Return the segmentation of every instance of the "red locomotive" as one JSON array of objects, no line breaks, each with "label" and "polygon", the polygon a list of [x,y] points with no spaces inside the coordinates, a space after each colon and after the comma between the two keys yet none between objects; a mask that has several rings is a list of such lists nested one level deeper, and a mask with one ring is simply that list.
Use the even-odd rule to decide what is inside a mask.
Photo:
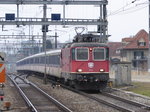
[{"label": "red locomotive", "polygon": [[[69,84],[69,85],[81,90],[97,90],[104,89],[107,85],[107,83],[109,79],[109,49],[107,45],[102,43],[96,42],[97,41],[99,37],[91,34],[85,34],[81,35],[77,35],[72,43],[67,44],[60,50],[50,51],[45,54],[47,54],[46,58],[47,62],[46,69],[47,69],[46,74],[47,74],[58,79],[63,81],[64,82]],[[21,60],[17,62],[17,71],[31,71],[44,73],[44,58],[44,53],[40,53],[26,58]]]},{"label": "red locomotive", "polygon": [[68,81],[70,85],[74,86],[79,89],[86,90],[92,89],[97,90],[104,88],[105,88],[109,79],[109,49],[107,45],[105,44],[93,42],[95,40],[92,40],[94,35],[89,35],[77,35],[75,38],[74,42],[65,46],[61,51],[61,57],[62,77],[66,80],[64,81]]}]

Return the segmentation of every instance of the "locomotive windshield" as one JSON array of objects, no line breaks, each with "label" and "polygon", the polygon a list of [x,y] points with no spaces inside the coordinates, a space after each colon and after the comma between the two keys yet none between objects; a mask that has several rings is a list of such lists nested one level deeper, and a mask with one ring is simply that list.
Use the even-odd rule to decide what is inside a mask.
[{"label": "locomotive windshield", "polygon": [[80,47],[76,48],[72,48],[72,60],[81,61],[87,61],[90,59],[97,61],[106,60],[110,59],[109,58],[109,49],[107,48],[98,47],[94,47],[93,49],[85,47]]},{"label": "locomotive windshield", "polygon": [[93,56],[94,60],[104,60],[105,58],[105,49],[103,48],[94,48],[93,51]]},{"label": "locomotive windshield", "polygon": [[76,48],[76,60],[83,60],[84,61],[88,60],[88,59],[89,55],[88,57],[89,52],[88,54],[89,51],[88,48]]}]

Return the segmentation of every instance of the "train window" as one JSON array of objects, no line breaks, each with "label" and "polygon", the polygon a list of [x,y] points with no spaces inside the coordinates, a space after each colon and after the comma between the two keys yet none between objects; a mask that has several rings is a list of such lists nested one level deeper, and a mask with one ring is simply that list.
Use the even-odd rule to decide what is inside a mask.
[{"label": "train window", "polygon": [[37,57],[37,62],[39,65],[39,57]]},{"label": "train window", "polygon": [[45,56],[43,56],[42,59],[42,64],[45,64]]},{"label": "train window", "polygon": [[50,64],[54,64],[54,57],[52,55],[51,58]]},{"label": "train window", "polygon": [[72,60],[75,60],[75,48],[72,48]]},{"label": "train window", "polygon": [[89,56],[89,52],[88,48],[76,48],[76,60],[80,60],[84,61],[88,60]]},{"label": "train window", "polygon": [[49,60],[48,64],[50,64],[51,60],[51,56],[47,57],[49,58]]},{"label": "train window", "polygon": [[106,48],[106,59],[109,60],[109,48]]},{"label": "train window", "polygon": [[60,55],[57,55],[56,61],[57,59],[56,64],[59,65],[60,65]]},{"label": "train window", "polygon": [[48,64],[49,60],[48,56],[46,56],[46,64]]},{"label": "train window", "polygon": [[52,55],[48,57],[47,60],[47,64],[55,64],[55,60],[56,56],[54,55]]},{"label": "train window", "polygon": [[35,63],[38,64],[39,62],[38,63],[39,60],[37,56],[35,59]]},{"label": "train window", "polygon": [[105,58],[105,49],[103,48],[94,48],[93,51],[93,56],[94,60],[104,60]]},{"label": "train window", "polygon": [[45,64],[45,57],[40,57],[40,64]]},{"label": "train window", "polygon": [[33,64],[33,58],[30,59],[30,64]]},{"label": "train window", "polygon": [[23,60],[25,61],[25,64],[27,64],[27,59]]},{"label": "train window", "polygon": [[27,59],[27,64],[29,64],[29,59]]},{"label": "train window", "polygon": [[33,58],[33,64],[35,64],[35,58]]}]

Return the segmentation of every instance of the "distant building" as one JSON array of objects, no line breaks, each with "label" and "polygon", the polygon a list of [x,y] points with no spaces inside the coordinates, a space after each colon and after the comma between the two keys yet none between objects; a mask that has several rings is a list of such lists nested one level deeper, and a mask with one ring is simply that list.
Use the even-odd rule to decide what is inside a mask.
[{"label": "distant building", "polygon": [[33,40],[29,40],[25,41],[22,41],[21,44],[20,51],[17,52],[21,55],[22,55],[21,58],[23,58],[30,55],[35,54],[40,52],[40,50],[39,43],[37,41]]},{"label": "distant building", "polygon": [[[57,49],[59,49],[63,48],[63,46],[67,43],[57,43]],[[52,43],[52,48],[55,49],[55,43]]]},{"label": "distant building", "polygon": [[118,58],[116,59],[121,59],[121,50],[123,45],[122,42],[109,42],[108,45],[110,49],[110,58],[113,59]]},{"label": "distant building", "polygon": [[131,38],[123,38],[122,40],[122,44],[123,42],[124,46],[122,50],[122,60],[124,61],[128,61],[132,62],[132,69],[136,69],[143,70],[147,71],[148,69],[148,56],[149,46],[148,42],[149,44],[148,33],[144,30],[140,30],[136,35]]},{"label": "distant building", "polygon": [[110,57],[113,58],[117,58],[121,60],[122,61],[127,62],[131,62],[132,71],[133,70],[134,70],[139,73],[141,71],[148,71],[148,61],[149,45],[149,37],[148,33],[144,30],[143,29],[139,31],[136,35],[132,37],[124,38],[123,37],[122,42],[115,42],[111,43],[111,42],[109,43],[110,49]]}]

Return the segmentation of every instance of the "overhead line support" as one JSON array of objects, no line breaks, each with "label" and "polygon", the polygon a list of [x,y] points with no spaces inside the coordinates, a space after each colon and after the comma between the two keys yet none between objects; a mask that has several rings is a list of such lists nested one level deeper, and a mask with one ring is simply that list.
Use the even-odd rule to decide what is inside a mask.
[{"label": "overhead line support", "polygon": [[44,1],[36,0],[29,0],[31,1],[25,0],[16,0],[18,1],[14,0],[0,0],[0,4],[13,4],[28,5],[39,5],[43,4],[52,5],[105,5],[103,4],[107,5],[108,3],[108,2],[104,0],[98,1],[66,1],[68,0],[62,1],[46,1],[42,0]]}]

